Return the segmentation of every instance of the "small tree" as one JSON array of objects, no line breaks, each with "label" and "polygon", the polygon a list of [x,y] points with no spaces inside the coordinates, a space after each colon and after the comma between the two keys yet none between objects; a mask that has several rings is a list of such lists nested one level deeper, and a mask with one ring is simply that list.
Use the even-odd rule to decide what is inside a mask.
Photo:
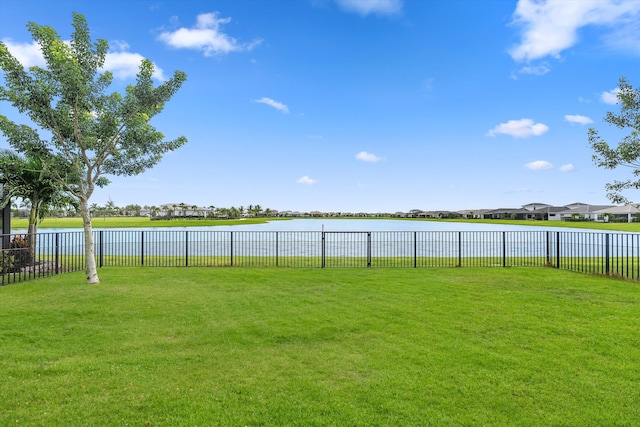
[{"label": "small tree", "polygon": [[23,157],[9,150],[0,150],[0,180],[3,184],[4,196],[1,202],[0,206],[5,206],[11,198],[21,198],[29,208],[29,215],[27,235],[25,243],[29,247],[31,255],[35,254],[36,241],[34,237],[37,233],[37,227],[51,209],[65,207],[74,201],[64,190],[60,184],[44,175],[42,171],[42,160],[35,157]]},{"label": "small tree", "polygon": [[5,86],[0,86],[0,100],[9,102],[22,113],[26,113],[34,124],[51,134],[50,140],[42,140],[36,130],[26,125],[17,125],[0,114],[0,129],[15,150],[42,159],[42,172],[61,185],[78,200],[83,218],[87,283],[99,283],[96,264],[89,202],[96,185],[101,187],[109,183],[104,174],[129,176],[138,174],[156,165],[164,153],[177,149],[187,141],[182,136],[172,141],[163,141],[164,137],[148,121],[160,112],[187,78],[183,72],[176,71],[171,79],[154,88],[152,80],[154,65],[146,59],[141,62],[136,84],[127,86],[124,96],[116,92],[110,94],[104,93],[113,81],[113,73],[101,71],[108,49],[107,40],[99,39],[93,44],[85,18],[77,13],[73,13],[73,32],[70,44],[64,43],[53,28],[30,23],[26,26],[40,47],[48,68],[33,67],[26,71],[4,44],[0,42],[0,67],[4,72]]},{"label": "small tree", "polygon": [[620,114],[615,114],[608,111],[604,120],[620,129],[630,129],[630,133],[621,140],[617,147],[613,148],[599,136],[598,131],[591,127],[588,132],[589,143],[595,153],[592,157],[595,164],[599,167],[603,167],[607,169],[614,169],[620,166],[631,167],[633,177],[623,181],[615,181],[605,185],[607,196],[613,203],[631,203],[622,193],[625,189],[640,189],[640,93],[629,84],[624,77],[619,80],[618,100],[620,105]]}]

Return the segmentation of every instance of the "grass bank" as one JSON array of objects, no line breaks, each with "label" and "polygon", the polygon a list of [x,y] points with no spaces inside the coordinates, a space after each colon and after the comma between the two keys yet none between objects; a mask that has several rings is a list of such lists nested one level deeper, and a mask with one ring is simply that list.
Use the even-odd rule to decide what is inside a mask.
[{"label": "grass bank", "polygon": [[0,393],[0,425],[251,425],[274,426],[464,425],[573,426],[634,425],[640,424],[640,336],[636,331],[640,310],[640,286],[624,281],[542,268],[516,269],[359,269],[107,268],[100,270],[102,285],[86,286],[82,275],[74,273],[0,288],[0,367],[3,377]]},{"label": "grass bank", "polygon": [[[203,219],[199,220],[193,219],[152,220],[148,217],[98,217],[92,219],[92,225],[95,229],[106,228],[132,228],[155,227],[189,227],[243,225],[265,223],[270,221],[287,220],[283,218],[251,218],[226,220],[212,219]],[[48,217],[38,227],[44,231],[48,228],[71,228],[82,229],[83,225],[81,218],[58,218]],[[28,220],[23,218],[11,219],[12,229],[26,229],[28,226]]]},{"label": "grass bank", "polygon": [[640,222],[628,223],[614,222],[608,223],[583,221],[543,221],[521,220],[478,219],[474,220],[450,219],[436,221],[449,222],[463,222],[483,224],[502,224],[511,225],[534,226],[544,226],[566,228],[595,229],[600,230],[622,231],[629,232],[640,232]]}]

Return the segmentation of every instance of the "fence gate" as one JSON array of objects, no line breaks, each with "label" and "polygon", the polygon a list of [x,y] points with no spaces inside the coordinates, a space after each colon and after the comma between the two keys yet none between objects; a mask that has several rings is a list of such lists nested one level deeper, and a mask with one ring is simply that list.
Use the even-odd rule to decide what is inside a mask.
[{"label": "fence gate", "polygon": [[322,232],[322,267],[371,267],[371,232]]}]

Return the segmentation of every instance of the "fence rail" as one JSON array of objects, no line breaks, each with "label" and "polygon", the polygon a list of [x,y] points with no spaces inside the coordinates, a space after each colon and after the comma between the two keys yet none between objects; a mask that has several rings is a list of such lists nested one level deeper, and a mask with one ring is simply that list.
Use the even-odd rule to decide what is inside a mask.
[{"label": "fence rail", "polygon": [[[295,231],[105,230],[94,231],[95,255],[98,266],[141,266],[156,267],[179,266],[235,266],[333,268],[344,267],[387,267],[410,268],[444,267],[552,267],[580,272],[619,276],[639,280],[640,276],[640,234],[621,233],[549,231],[399,231],[395,232]],[[2,235],[2,252],[0,260],[1,285],[28,279],[84,269],[84,232],[69,232]]]}]

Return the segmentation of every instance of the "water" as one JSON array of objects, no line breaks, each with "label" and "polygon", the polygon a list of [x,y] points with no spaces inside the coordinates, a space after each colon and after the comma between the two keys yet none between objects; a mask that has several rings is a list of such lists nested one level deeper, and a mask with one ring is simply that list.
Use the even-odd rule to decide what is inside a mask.
[{"label": "water", "polygon": [[[569,229],[561,227],[528,225],[517,225],[453,222],[397,220],[364,219],[304,219],[280,220],[259,224],[223,226],[162,227],[126,228],[107,228],[103,230],[170,231],[324,231],[442,231],[577,231],[599,232],[595,230],[574,228]],[[78,231],[82,230],[49,228],[40,227],[38,232],[47,233]],[[13,233],[23,233],[27,230],[14,230]],[[94,227],[94,231],[102,230],[99,225]]]},{"label": "water", "polygon": [[[612,271],[627,277],[640,277],[640,273],[633,260],[640,255],[640,234],[536,225],[529,226],[504,224],[365,219],[322,219],[277,220],[269,223],[229,226],[121,228],[94,229],[96,255],[101,266],[125,265],[164,266],[275,266],[298,267],[422,267],[493,266],[548,266],[606,274]],[[39,257],[54,258],[66,266],[81,259],[84,252],[83,233],[81,229],[40,228],[38,235],[37,251]]]},{"label": "water", "polygon": [[[402,257],[419,256],[451,257],[458,256],[485,257],[511,254],[521,256],[539,256],[557,249],[553,244],[561,233],[563,242],[572,253],[576,244],[568,242],[579,238],[581,251],[596,248],[600,253],[606,245],[604,230],[567,229],[561,227],[422,221],[365,219],[328,219],[324,218],[275,221],[269,223],[228,226],[123,228],[93,229],[97,253],[140,257],[144,255],[181,256],[186,254],[209,256],[323,256],[327,254],[338,256],[357,256]],[[67,251],[82,253],[82,230],[40,228],[38,235],[39,247],[51,252],[62,243],[55,238],[63,239]]]}]

